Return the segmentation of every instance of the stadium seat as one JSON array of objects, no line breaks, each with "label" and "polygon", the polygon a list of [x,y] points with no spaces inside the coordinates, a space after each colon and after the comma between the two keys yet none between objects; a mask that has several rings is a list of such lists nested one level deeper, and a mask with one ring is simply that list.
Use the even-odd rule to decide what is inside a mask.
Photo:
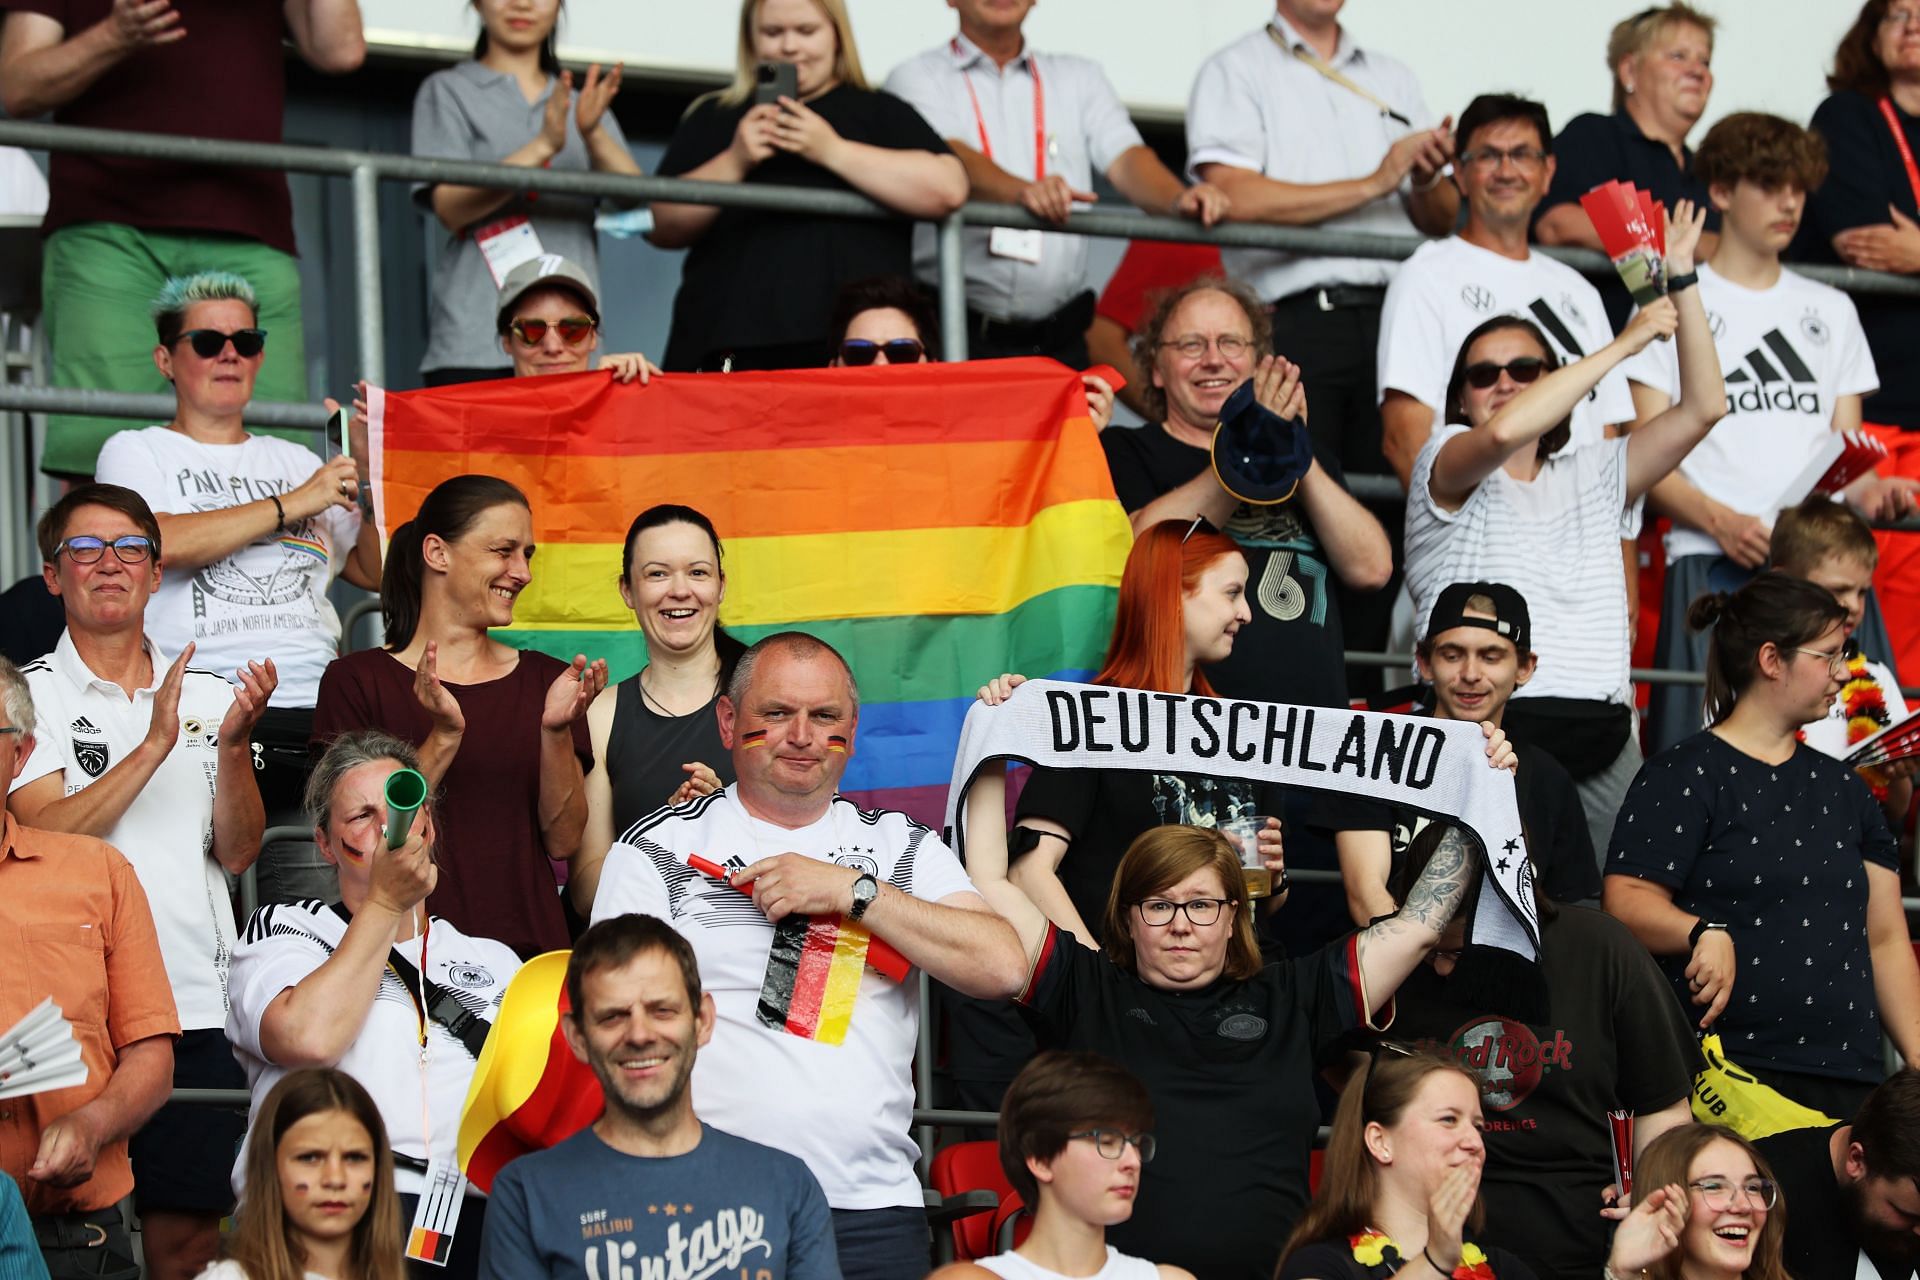
[{"label": "stadium seat", "polygon": [[1019,1202],[1000,1166],[997,1143],[988,1140],[955,1143],[936,1153],[928,1175],[933,1189],[946,1200],[976,1192],[990,1192],[995,1200],[951,1219],[955,1256],[963,1261],[994,1254],[994,1229],[999,1221],[994,1205],[1003,1207],[1008,1196]]}]

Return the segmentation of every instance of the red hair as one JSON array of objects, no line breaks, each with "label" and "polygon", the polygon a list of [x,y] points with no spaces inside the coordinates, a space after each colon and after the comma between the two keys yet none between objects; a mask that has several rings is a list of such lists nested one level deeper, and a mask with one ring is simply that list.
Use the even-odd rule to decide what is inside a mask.
[{"label": "red hair", "polygon": [[1124,567],[1111,641],[1102,666],[1093,683],[1163,692],[1212,696],[1216,693],[1201,671],[1195,669],[1190,690],[1180,686],[1187,662],[1182,603],[1212,564],[1227,555],[1243,554],[1235,541],[1210,527],[1196,528],[1192,521],[1164,520],[1149,527],[1137,538]]}]

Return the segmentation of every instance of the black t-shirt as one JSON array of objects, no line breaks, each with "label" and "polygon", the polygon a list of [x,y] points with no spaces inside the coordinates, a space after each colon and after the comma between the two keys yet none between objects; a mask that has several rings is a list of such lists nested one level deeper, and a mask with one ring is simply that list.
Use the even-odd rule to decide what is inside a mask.
[{"label": "black t-shirt", "polygon": [[[1537,882],[1547,898],[1566,903],[1598,900],[1601,889],[1599,867],[1577,788],[1563,766],[1542,748],[1517,742],[1513,744],[1520,765],[1515,780],[1518,805]],[[1342,831],[1383,831],[1389,833],[1391,856],[1388,884],[1400,873],[1408,846],[1431,819],[1426,814],[1356,797],[1329,794],[1316,800],[1311,825],[1332,834]]]},{"label": "black t-shirt", "polygon": [[1759,1139],[1754,1144],[1767,1162],[1788,1211],[1782,1258],[1793,1280],[1855,1280],[1861,1245],[1851,1228],[1851,1215],[1834,1173],[1830,1143],[1833,1132],[1845,1121],[1831,1125],[1790,1130]]},{"label": "black t-shirt", "polygon": [[1059,877],[1080,916],[1097,938],[1102,931],[1109,890],[1120,861],[1133,840],[1152,827],[1172,823],[1214,828],[1243,816],[1281,816],[1286,790],[1271,783],[1197,775],[1157,774],[1125,770],[1035,768],[1018,800],[1015,818],[1044,817],[1066,828],[1072,839],[1059,867]]},{"label": "black t-shirt", "polygon": [[[1867,936],[1868,862],[1898,871],[1896,842],[1866,784],[1848,767],[1803,745],[1783,764],[1771,765],[1746,755],[1708,731],[1684,740],[1648,761],[1631,785],[1614,827],[1606,873],[1636,876],[1671,888],[1675,905],[1706,920],[1730,925],[1738,969],[1730,1002],[1714,1025],[1735,1064],[1869,1082],[1882,1079],[1881,1034]],[[1659,958],[1685,1008],[1691,1008],[1684,972],[1687,954]]]},{"label": "black t-shirt", "polygon": [[[1609,115],[1589,113],[1573,117],[1554,140],[1555,175],[1535,215],[1563,204],[1575,204],[1593,188],[1614,180],[1630,183],[1663,202],[1670,211],[1682,197],[1707,210],[1706,230],[1717,233],[1720,221],[1705,186],[1692,172],[1693,153],[1683,147],[1684,163],[1676,161],[1667,144],[1647,138],[1623,108]],[[1631,311],[1633,302],[1616,276],[1612,274],[1597,282],[1613,328],[1620,331]]]},{"label": "black t-shirt", "polygon": [[[1920,210],[1895,139],[1875,100],[1849,90],[1826,98],[1813,115],[1812,126],[1826,141],[1831,166],[1826,180],[1808,196],[1804,220],[1792,249],[1794,259],[1822,263],[1839,263],[1831,241],[1839,232],[1860,226],[1889,224],[1889,205],[1911,218],[1920,218]],[[1920,299],[1865,293],[1853,296],[1879,375],[1880,389],[1865,400],[1866,420],[1920,431],[1920,362],[1911,358],[1920,345]],[[1920,120],[1894,105],[1910,150],[1920,156]]]},{"label": "black t-shirt", "polygon": [[1107,1241],[1124,1252],[1186,1267],[1201,1280],[1267,1280],[1281,1244],[1307,1202],[1310,1153],[1319,1118],[1312,1076],[1320,1054],[1351,1029],[1368,1023],[1357,957],[1357,934],[1299,960],[1271,963],[1250,981],[1221,980],[1204,989],[1188,992],[1157,990],[1059,930],[1050,928],[1022,1003],[1042,1047],[1099,1052],[1124,1064],[1145,1082],[1154,1103],[1158,1152],[1144,1173],[1131,1220],[1109,1228]]},{"label": "black t-shirt", "polygon": [[1448,982],[1423,962],[1398,991],[1394,1036],[1458,1059],[1481,1075],[1488,1158],[1482,1182],[1487,1235],[1516,1252],[1540,1275],[1592,1280],[1605,1260],[1611,1225],[1599,1215],[1601,1189],[1615,1180],[1606,1112],[1614,1108],[1649,1114],[1689,1097],[1700,1060],[1695,1038],[1654,961],[1621,923],[1595,909],[1562,906],[1554,919],[1542,921],[1541,969],[1550,993],[1551,1018],[1529,1025],[1451,998]]},{"label": "black t-shirt", "polygon": [[617,840],[638,820],[667,804],[671,796],[690,777],[681,766],[695,761],[708,765],[726,786],[735,781],[732,757],[719,738],[716,709],[719,693],[700,710],[678,717],[660,714],[647,703],[637,674],[617,685],[614,715],[607,739],[606,764],[613,802],[613,833]]},{"label": "black t-shirt", "polygon": [[[1222,695],[1237,699],[1343,707],[1347,705],[1342,633],[1331,566],[1298,501],[1269,506],[1240,505],[1224,529],[1242,548],[1251,569],[1246,591],[1253,622],[1240,630],[1229,658],[1207,670],[1208,679]],[[1130,514],[1211,468],[1210,451],[1175,440],[1162,426],[1150,424],[1141,428],[1102,431],[1101,441],[1118,499]],[[1322,452],[1316,442],[1316,457],[1328,474],[1339,480],[1338,459]]]},{"label": "black t-shirt", "polygon": [[[1385,1247],[1381,1264],[1369,1266],[1355,1258],[1350,1240],[1333,1240],[1304,1246],[1289,1256],[1279,1273],[1279,1280],[1389,1280],[1404,1264],[1393,1246]],[[1534,1280],[1535,1274],[1521,1258],[1499,1246],[1482,1246],[1488,1266],[1497,1280]]]},{"label": "black t-shirt", "polygon": [[[818,342],[820,365],[828,361],[832,303],[842,284],[872,275],[910,273],[912,224],[905,220],[878,221],[726,207],[690,249],[684,263],[663,367],[677,371],[694,370],[709,353],[741,348]],[[912,107],[888,93],[841,86],[806,104],[846,139],[882,148],[951,154],[949,148]],[[700,102],[682,121],[657,169],[661,176],[680,176],[698,167],[728,148],[749,105],[727,106],[711,99]],[[852,186],[823,167],[794,155],[778,153],[749,172],[744,182],[852,192]]]}]

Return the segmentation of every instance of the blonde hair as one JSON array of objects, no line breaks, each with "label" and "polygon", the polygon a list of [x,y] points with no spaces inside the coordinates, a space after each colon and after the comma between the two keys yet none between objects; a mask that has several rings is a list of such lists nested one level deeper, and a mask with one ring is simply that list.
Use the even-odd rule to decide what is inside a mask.
[{"label": "blonde hair", "polygon": [[[728,107],[740,106],[751,100],[757,81],[757,70],[760,60],[755,50],[754,27],[763,0],[741,0],[735,78],[726,88],[706,97]],[[862,69],[845,0],[810,0],[835,29],[838,46],[833,64],[836,83],[864,91],[870,87]]]},{"label": "blonde hair", "polygon": [[1680,0],[1674,0],[1670,4],[1646,9],[1618,23],[1611,31],[1606,53],[1609,72],[1612,78],[1612,110],[1617,112],[1624,108],[1627,95],[1619,74],[1621,61],[1641,56],[1658,38],[1676,27],[1691,26],[1705,33],[1711,50],[1715,38],[1717,22],[1713,16]]}]

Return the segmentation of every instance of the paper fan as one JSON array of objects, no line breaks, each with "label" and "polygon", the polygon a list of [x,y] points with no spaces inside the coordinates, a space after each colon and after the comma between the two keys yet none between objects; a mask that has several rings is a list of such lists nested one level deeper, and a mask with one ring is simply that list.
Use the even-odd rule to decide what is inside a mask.
[{"label": "paper fan", "polygon": [[1901,720],[1887,726],[1857,743],[1844,759],[1847,764],[1857,769],[1877,766],[1920,755],[1920,710]]},{"label": "paper fan", "polygon": [[1618,180],[1599,185],[1580,198],[1582,205],[1600,238],[1604,249],[1634,300],[1644,306],[1665,293],[1664,207],[1646,193]]},{"label": "paper fan", "polygon": [[0,1100],[81,1085],[89,1078],[71,1024],[49,996],[0,1038]]}]

